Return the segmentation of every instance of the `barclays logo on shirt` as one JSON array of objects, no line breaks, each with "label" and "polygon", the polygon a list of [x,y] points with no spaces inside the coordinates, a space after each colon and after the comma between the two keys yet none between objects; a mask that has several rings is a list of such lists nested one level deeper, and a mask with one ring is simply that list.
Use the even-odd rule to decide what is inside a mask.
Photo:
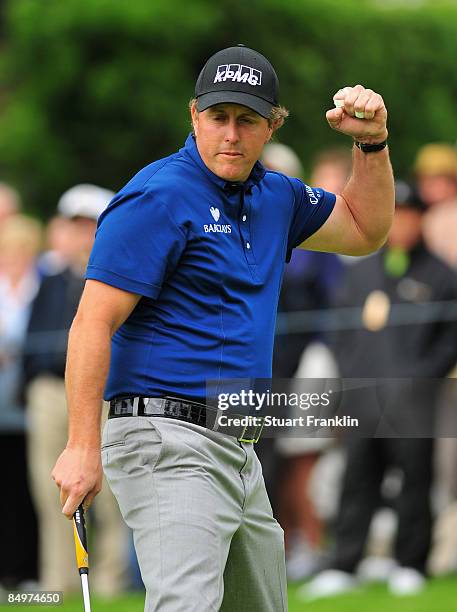
[{"label": "barclays logo on shirt", "polygon": [[212,206],[210,209],[210,211],[215,221],[218,222],[220,217],[220,212],[218,208]]},{"label": "barclays logo on shirt", "polygon": [[225,225],[217,223],[220,217],[220,211],[217,207],[211,206],[210,208],[210,212],[213,218],[216,223],[206,224],[203,226],[205,233],[231,233],[232,231],[231,225]]},{"label": "barclays logo on shirt", "polygon": [[223,233],[227,234],[232,232],[232,228],[231,225],[214,224],[210,224],[206,225],[206,224],[203,226],[205,233]]}]

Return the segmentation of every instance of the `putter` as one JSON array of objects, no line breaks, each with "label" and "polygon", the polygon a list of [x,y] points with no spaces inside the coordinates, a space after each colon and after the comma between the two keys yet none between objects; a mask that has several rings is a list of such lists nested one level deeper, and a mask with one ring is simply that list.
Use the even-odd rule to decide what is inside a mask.
[{"label": "putter", "polygon": [[87,544],[87,537],[83,504],[80,504],[77,509],[73,517],[73,526],[76,554],[77,565],[81,579],[84,605],[84,612],[91,612],[88,576],[89,570],[89,566]]}]

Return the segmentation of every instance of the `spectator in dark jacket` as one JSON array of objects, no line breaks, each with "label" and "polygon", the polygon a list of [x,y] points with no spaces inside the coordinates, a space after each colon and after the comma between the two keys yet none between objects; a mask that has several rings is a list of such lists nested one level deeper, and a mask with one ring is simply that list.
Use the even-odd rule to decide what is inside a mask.
[{"label": "spectator in dark jacket", "polygon": [[[362,557],[370,523],[374,512],[381,502],[380,487],[387,468],[393,466],[401,471],[402,479],[401,490],[396,500],[398,527],[394,554],[396,565],[389,577],[389,586],[395,594],[407,594],[419,591],[423,586],[426,560],[429,551],[431,527],[430,492],[432,476],[433,422],[437,385],[426,379],[445,377],[457,360],[457,322],[439,318],[442,304],[457,299],[456,273],[429,252],[422,240],[422,204],[405,183],[396,182],[396,214],[386,247],[348,269],[339,306],[361,306],[363,327],[339,333],[335,348],[341,378],[370,378],[382,379],[375,392],[368,387],[354,399],[350,398],[352,416],[360,416],[372,437],[349,437],[342,440],[348,454],[336,531],[336,546],[330,569],[319,574],[304,591],[310,596],[337,594],[355,586],[355,570]],[[425,302],[434,302],[439,310],[429,323],[413,317],[428,311]],[[413,379],[411,385],[398,383],[401,378]],[[408,315],[398,308],[410,308]]]},{"label": "spectator in dark jacket", "polygon": [[[331,443],[331,439],[287,438],[275,441],[263,437],[257,449],[264,466],[264,471],[273,505],[285,534],[287,576],[293,580],[304,578],[321,566],[322,525],[309,491],[309,484],[318,459]],[[310,329],[299,333],[288,333],[287,324],[289,313],[323,310],[330,306],[341,278],[343,266],[340,258],[333,253],[314,252],[295,249],[285,268],[278,309],[282,322],[286,322],[286,326],[281,326],[275,340],[273,364],[273,377],[279,378],[332,376],[328,371],[330,358],[323,334]],[[334,193],[341,193],[350,175],[352,164],[352,151],[344,146],[321,150],[313,160],[310,182]],[[262,161],[268,168],[301,178],[304,172],[299,159],[292,149],[279,143],[265,145]],[[272,483],[276,494],[272,496]]]}]

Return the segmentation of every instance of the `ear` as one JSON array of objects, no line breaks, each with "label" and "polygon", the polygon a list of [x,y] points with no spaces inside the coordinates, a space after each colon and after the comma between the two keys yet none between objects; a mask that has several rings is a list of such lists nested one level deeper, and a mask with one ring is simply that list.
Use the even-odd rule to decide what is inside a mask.
[{"label": "ear", "polygon": [[195,129],[198,123],[198,119],[199,113],[196,106],[196,102],[195,101],[192,103],[191,110],[191,116],[192,124],[195,132]]},{"label": "ear", "polygon": [[274,131],[275,131],[273,126],[269,127],[268,128],[267,136],[265,140],[265,144],[267,144],[271,139],[273,135]]},{"label": "ear", "polygon": [[274,120],[271,126],[269,126],[268,131],[268,135],[267,139],[264,144],[266,144],[270,141],[275,131],[280,128],[283,123],[283,120],[279,119],[275,119],[277,120]]}]

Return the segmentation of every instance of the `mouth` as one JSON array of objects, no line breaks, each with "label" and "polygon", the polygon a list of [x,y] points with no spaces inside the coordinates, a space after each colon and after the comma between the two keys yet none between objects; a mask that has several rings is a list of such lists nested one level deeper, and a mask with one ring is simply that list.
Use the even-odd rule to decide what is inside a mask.
[{"label": "mouth", "polygon": [[219,155],[220,155],[231,158],[242,157],[242,154],[238,152],[228,151],[224,151],[219,153]]}]

